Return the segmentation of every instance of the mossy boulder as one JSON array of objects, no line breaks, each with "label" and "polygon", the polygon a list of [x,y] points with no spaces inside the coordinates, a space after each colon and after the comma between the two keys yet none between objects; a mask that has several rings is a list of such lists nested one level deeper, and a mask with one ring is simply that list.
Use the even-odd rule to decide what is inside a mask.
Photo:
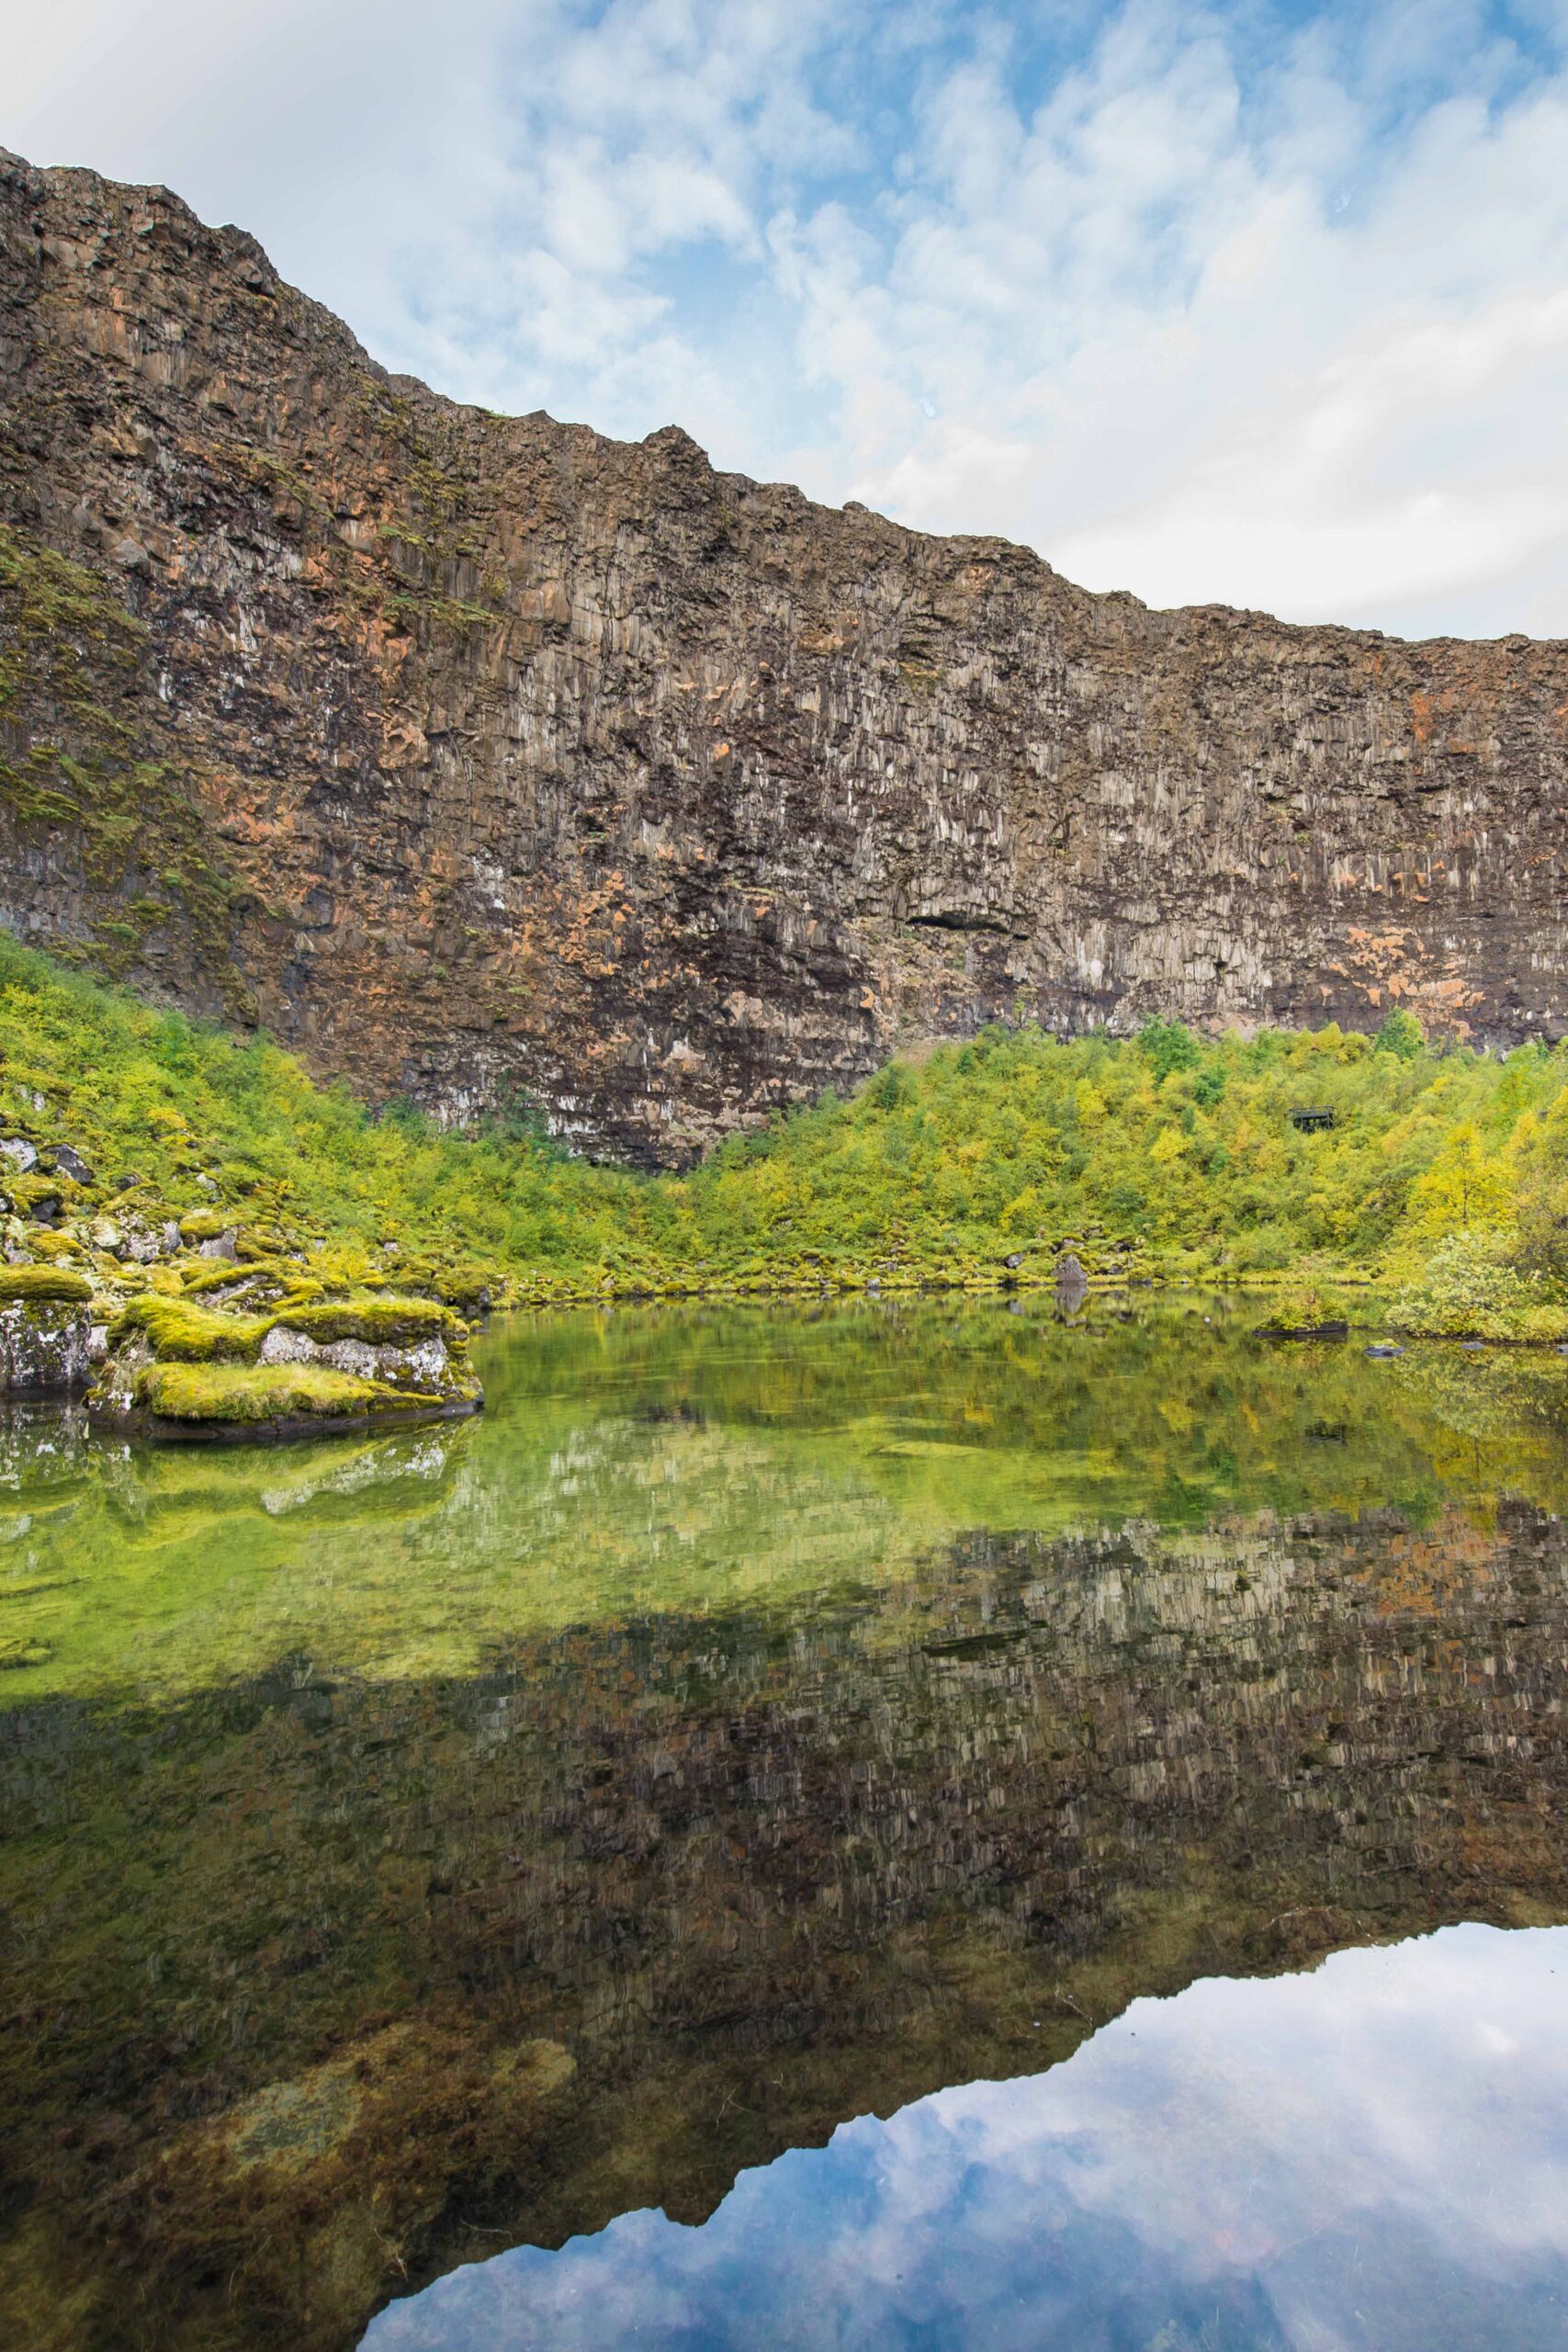
[{"label": "mossy boulder", "polygon": [[113,1353],[95,1397],[100,1410],[150,1416],[155,1435],[254,1434],[271,1437],[409,1417],[467,1412],[482,1404],[482,1389],[466,1362],[467,1329],[460,1317],[432,1300],[372,1295],[298,1302],[281,1309],[209,1306],[189,1294],[150,1289],[128,1302],[109,1331]]},{"label": "mossy boulder", "polygon": [[49,1176],[25,1175],[7,1176],[5,1188],[18,1213],[40,1223],[51,1223],[60,1213],[69,1180]]},{"label": "mossy boulder", "polygon": [[95,1287],[87,1276],[75,1269],[54,1263],[0,1267],[0,1303],[14,1301],[59,1301],[85,1302],[92,1298]]},{"label": "mossy boulder", "polygon": [[206,1260],[184,1272],[182,1286],[186,1297],[197,1296],[255,1278],[270,1277],[281,1283],[283,1276],[271,1261],[261,1259],[236,1264],[234,1261]]},{"label": "mossy boulder", "polygon": [[430,1278],[430,1285],[438,1300],[467,1316],[473,1317],[487,1313],[493,1303],[495,1282],[493,1272],[479,1265],[464,1264],[436,1271]]},{"label": "mossy boulder", "polygon": [[236,1227],[238,1220],[232,1213],[222,1209],[207,1208],[182,1216],[179,1220],[179,1231],[182,1240],[194,1243],[219,1238]]},{"label": "mossy boulder", "polygon": [[134,1402],[152,1418],[156,1433],[167,1436],[229,1436],[279,1437],[311,1434],[336,1427],[352,1430],[382,1421],[437,1415],[452,1408],[438,1396],[419,1396],[323,1365],[155,1362],[136,1374]]},{"label": "mossy boulder", "polygon": [[176,1363],[254,1363],[270,1325],[270,1317],[249,1316],[202,1306],[187,1297],[148,1292],[129,1302],[110,1333],[115,1343],[136,1332],[142,1333],[157,1359]]},{"label": "mossy boulder", "polygon": [[467,1343],[467,1329],[460,1316],[437,1301],[380,1293],[369,1295],[285,1305],[276,1311],[276,1322],[322,1345],[344,1340],[358,1340],[373,1346],[408,1347],[439,1337],[450,1350],[461,1350]]}]

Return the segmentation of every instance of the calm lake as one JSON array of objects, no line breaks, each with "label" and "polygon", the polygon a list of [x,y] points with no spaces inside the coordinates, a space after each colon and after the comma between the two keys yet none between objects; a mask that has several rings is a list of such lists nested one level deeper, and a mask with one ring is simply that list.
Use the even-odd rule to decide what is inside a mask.
[{"label": "calm lake", "polygon": [[1036,1300],[519,1317],[483,1337],[484,1417],[376,1441],[271,1449],[129,1449],[42,1408],[0,1423],[0,2339],[28,2351],[611,2352],[611,2347],[1115,2347],[1115,2352],[1536,2352],[1568,2336],[1568,1359],[1508,1351],[1264,1342],[1259,1310],[1192,1294],[1092,1299],[1070,1319]]}]

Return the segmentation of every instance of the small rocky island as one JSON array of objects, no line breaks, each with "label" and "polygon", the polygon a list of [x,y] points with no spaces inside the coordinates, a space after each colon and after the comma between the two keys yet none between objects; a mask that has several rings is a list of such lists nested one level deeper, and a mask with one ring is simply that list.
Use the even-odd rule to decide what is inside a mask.
[{"label": "small rocky island", "polygon": [[482,1388],[468,1364],[466,1306],[478,1311],[483,1297],[444,1298],[424,1269],[393,1277],[282,1224],[264,1201],[225,1203],[218,1178],[197,1170],[190,1188],[211,1196],[207,1206],[177,1210],[134,1173],[106,1183],[73,1146],[14,1131],[0,1138],[10,1169],[1,1198],[5,1261],[0,1267],[0,1392],[12,1396],[84,1395],[95,1419],[162,1441],[253,1441],[382,1427],[468,1414],[482,1405]]}]

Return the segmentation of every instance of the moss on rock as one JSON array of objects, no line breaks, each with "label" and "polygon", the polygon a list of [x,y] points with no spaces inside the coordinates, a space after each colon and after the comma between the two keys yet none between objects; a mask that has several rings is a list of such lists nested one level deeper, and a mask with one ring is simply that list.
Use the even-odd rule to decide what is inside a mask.
[{"label": "moss on rock", "polygon": [[455,1351],[467,1345],[467,1329],[458,1314],[435,1301],[396,1295],[378,1295],[285,1306],[276,1314],[276,1322],[322,1345],[349,1339],[373,1345],[408,1347],[437,1336]]},{"label": "moss on rock", "polygon": [[192,1242],[219,1238],[225,1233],[235,1228],[239,1221],[233,1213],[225,1210],[210,1208],[186,1214],[180,1218],[178,1228],[182,1239]]},{"label": "moss on rock", "polygon": [[21,1213],[31,1214],[42,1207],[62,1203],[69,1191],[75,1189],[69,1178],[51,1175],[6,1172],[3,1188]]},{"label": "moss on rock", "polygon": [[187,1299],[148,1291],[129,1303],[116,1322],[112,1336],[117,1341],[140,1331],[159,1359],[181,1364],[217,1363],[254,1364],[270,1324],[270,1318],[204,1307]]},{"label": "moss on rock", "polygon": [[0,1267],[0,1302],[72,1301],[78,1302],[91,1300],[95,1288],[87,1276],[71,1268],[54,1263]]},{"label": "moss on rock", "polygon": [[250,1425],[295,1420],[351,1419],[422,1405],[437,1410],[443,1400],[412,1396],[346,1373],[317,1365],[249,1365],[222,1363],[196,1363],[173,1362],[150,1364],[137,1375],[135,1401],[162,1420]]}]

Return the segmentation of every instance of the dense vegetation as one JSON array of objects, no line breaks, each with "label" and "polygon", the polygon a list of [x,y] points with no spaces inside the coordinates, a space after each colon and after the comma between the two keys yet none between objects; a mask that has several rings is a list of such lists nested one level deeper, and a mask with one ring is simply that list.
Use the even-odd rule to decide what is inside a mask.
[{"label": "dense vegetation", "polygon": [[[1376,1273],[1405,1287],[1394,1311],[1417,1326],[1548,1338],[1568,1322],[1568,1047],[1527,1046],[1505,1057],[1427,1046],[1411,1016],[1395,1011],[1375,1039],[1329,1029],[1200,1041],[1179,1025],[1153,1023],[1128,1040],[998,1031],[890,1065],[845,1102],[830,1098],[723,1147],[686,1177],[643,1178],[569,1159],[525,1108],[466,1138],[402,1106],[372,1115],[344,1090],[314,1086],[294,1060],[263,1038],[241,1041],[134,1002],[0,940],[0,1126],[68,1142],[106,1170],[125,1201],[177,1215],[232,1203],[354,1267],[412,1270],[488,1270],[519,1297],[909,1283],[1046,1279],[1064,1243],[1094,1272],[1303,1282]],[[1326,1130],[1299,1132],[1291,1114],[1308,1108],[1334,1114]]]}]

